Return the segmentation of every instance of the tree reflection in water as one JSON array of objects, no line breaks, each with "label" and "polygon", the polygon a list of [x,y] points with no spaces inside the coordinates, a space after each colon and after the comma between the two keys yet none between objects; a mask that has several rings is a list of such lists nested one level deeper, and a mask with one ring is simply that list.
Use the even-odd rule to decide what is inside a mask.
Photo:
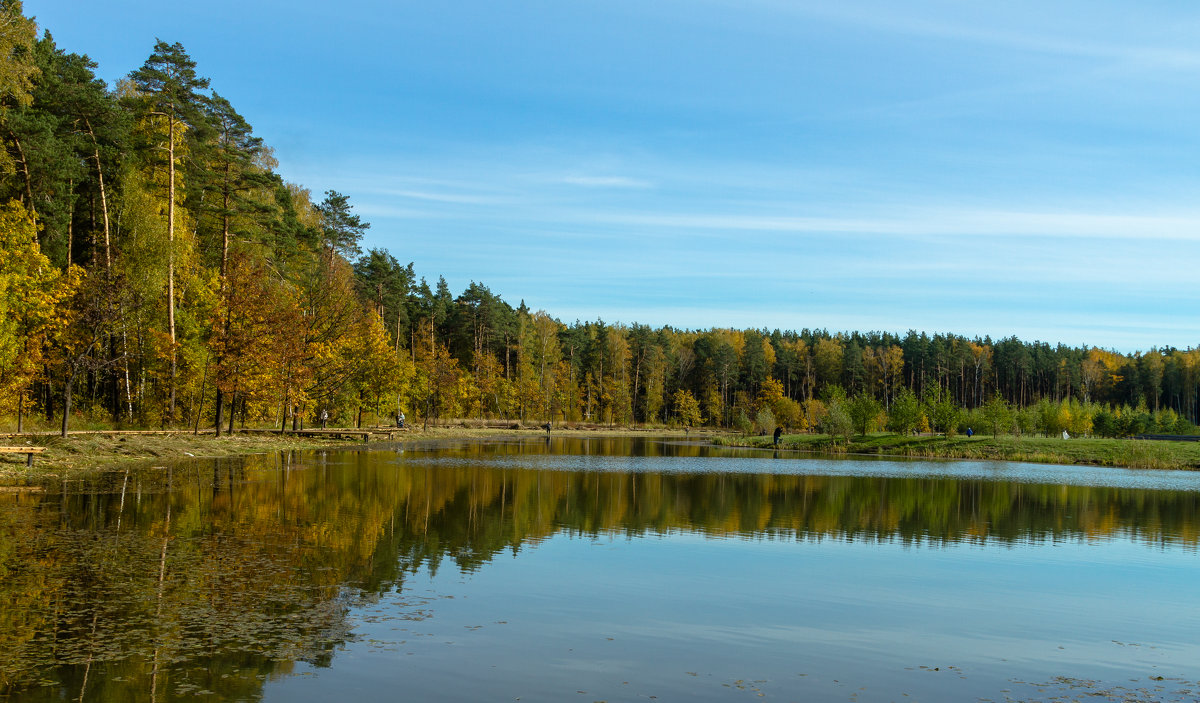
[{"label": "tree reflection in water", "polygon": [[[23,700],[167,700],[209,693],[220,699],[257,699],[266,680],[291,673],[296,661],[327,666],[337,647],[353,636],[346,615],[354,605],[402,588],[406,576],[425,568],[434,574],[448,559],[463,572],[480,569],[496,555],[559,534],[645,536],[684,532],[743,539],[883,541],[938,546],[957,542],[1006,543],[1119,538],[1195,549],[1198,537],[1198,492],[1033,484],[920,476],[897,478],[758,473],[701,472],[637,470],[558,470],[521,468],[539,454],[539,466],[555,465],[555,451],[576,458],[628,455],[629,440],[594,440],[570,445],[464,443],[429,451],[280,454],[237,460],[208,460],[45,486],[43,490],[0,493],[0,677],[0,694]],[[710,457],[712,450],[697,445],[637,443],[642,457]]]}]

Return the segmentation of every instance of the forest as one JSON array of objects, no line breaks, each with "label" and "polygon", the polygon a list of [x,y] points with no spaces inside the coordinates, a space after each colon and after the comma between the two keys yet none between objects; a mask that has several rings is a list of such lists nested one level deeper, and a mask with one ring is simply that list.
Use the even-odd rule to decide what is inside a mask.
[{"label": "forest", "polygon": [[361,246],[368,228],[346,195],[330,190],[318,196],[278,175],[272,150],[178,44],[154,43],[144,64],[112,86],[97,78],[95,61],[61,48],[27,16],[18,0],[0,0],[0,328],[0,420],[19,431],[31,424],[183,428],[300,427],[327,411],[333,424],[392,422],[401,411],[413,422],[466,419],[536,422],[734,427],[751,433],[783,426],[796,431],[959,431],[972,422],[996,431],[1088,434],[1195,433],[1200,395],[1200,349],[1155,348],[1133,353],[1007,338],[969,338],[952,333],[743,329],[689,329],[562,319],[506,301],[478,281],[456,295],[441,276],[432,284],[397,252]]}]

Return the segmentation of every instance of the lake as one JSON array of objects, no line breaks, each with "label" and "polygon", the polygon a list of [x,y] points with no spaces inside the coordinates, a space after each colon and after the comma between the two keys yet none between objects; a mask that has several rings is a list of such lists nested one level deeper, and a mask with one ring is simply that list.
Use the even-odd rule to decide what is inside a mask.
[{"label": "lake", "polygon": [[649,701],[1195,701],[1200,694],[1200,474],[1004,463],[859,459],[709,447],[681,440],[542,438],[517,441],[464,441],[190,461],[0,493],[0,697],[16,701]]}]

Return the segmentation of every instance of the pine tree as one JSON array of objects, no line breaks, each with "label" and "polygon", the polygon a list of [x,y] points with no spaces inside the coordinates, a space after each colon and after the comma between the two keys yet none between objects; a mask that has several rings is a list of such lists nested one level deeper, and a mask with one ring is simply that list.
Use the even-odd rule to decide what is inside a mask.
[{"label": "pine tree", "polygon": [[352,213],[352,207],[349,203],[348,197],[336,191],[331,190],[326,192],[326,199],[316,207],[321,217],[322,243],[326,251],[327,262],[331,263],[335,253],[348,260],[356,259],[361,253],[359,242],[370,224],[362,221],[358,215]]},{"label": "pine tree", "polygon": [[214,193],[212,212],[220,232],[220,275],[225,277],[230,250],[230,244],[239,216],[265,213],[270,208],[250,196],[254,191],[267,188],[270,184],[269,174],[256,163],[264,152],[262,139],[253,135],[251,126],[226,99],[215,93],[209,102],[208,121],[214,132],[215,139],[210,148],[210,170],[205,175],[205,187]]},{"label": "pine tree", "polygon": [[179,43],[171,44],[158,40],[151,55],[140,69],[133,72],[130,76],[139,93],[136,100],[144,115],[164,122],[166,126],[165,144],[156,145],[157,149],[165,150],[168,176],[167,194],[168,284],[168,323],[171,346],[170,356],[171,370],[169,394],[168,421],[174,421],[176,401],[177,356],[176,352],[175,275],[177,139],[181,134],[191,131],[193,143],[201,142],[207,127],[203,109],[208,100],[200,92],[208,87],[210,81],[197,75],[194,62]]}]

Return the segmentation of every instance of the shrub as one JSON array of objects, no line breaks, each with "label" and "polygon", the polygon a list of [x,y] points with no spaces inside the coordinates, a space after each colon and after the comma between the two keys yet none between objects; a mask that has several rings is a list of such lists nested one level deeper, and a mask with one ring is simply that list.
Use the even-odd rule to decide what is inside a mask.
[{"label": "shrub", "polygon": [[834,399],[827,404],[826,411],[818,426],[820,432],[834,437],[838,437],[848,442],[854,427],[852,420],[843,402]]},{"label": "shrub", "polygon": [[1097,436],[1110,438],[1118,436],[1119,430],[1119,426],[1117,420],[1112,413],[1107,410],[1100,410],[1093,418],[1093,431]]},{"label": "shrub", "polygon": [[931,408],[931,419],[935,429],[945,433],[949,437],[954,436],[958,429],[961,413],[961,409],[948,398],[942,398],[933,404]]},{"label": "shrub", "polygon": [[762,408],[756,415],[754,424],[756,429],[761,433],[772,434],[776,427],[776,420],[774,415],[769,408]]},{"label": "shrub", "polygon": [[922,418],[920,404],[914,393],[906,387],[898,393],[888,414],[887,427],[891,431],[906,435],[917,428]]},{"label": "shrub", "polygon": [[845,405],[853,425],[854,429],[858,431],[860,435],[866,435],[872,430],[876,417],[881,413],[881,405],[873,396],[867,393],[860,393]]},{"label": "shrub", "polygon": [[803,430],[806,426],[802,406],[797,402],[788,398],[783,398],[772,404],[772,409],[776,422],[780,425],[786,428],[795,428]]},{"label": "shrub", "polygon": [[1014,423],[1013,413],[1007,402],[997,394],[980,409],[980,418],[986,426],[990,428],[994,437],[1001,431],[1009,431]]},{"label": "shrub", "polygon": [[734,419],[734,426],[741,434],[748,436],[754,434],[754,424],[746,414],[745,411],[739,408]]}]

